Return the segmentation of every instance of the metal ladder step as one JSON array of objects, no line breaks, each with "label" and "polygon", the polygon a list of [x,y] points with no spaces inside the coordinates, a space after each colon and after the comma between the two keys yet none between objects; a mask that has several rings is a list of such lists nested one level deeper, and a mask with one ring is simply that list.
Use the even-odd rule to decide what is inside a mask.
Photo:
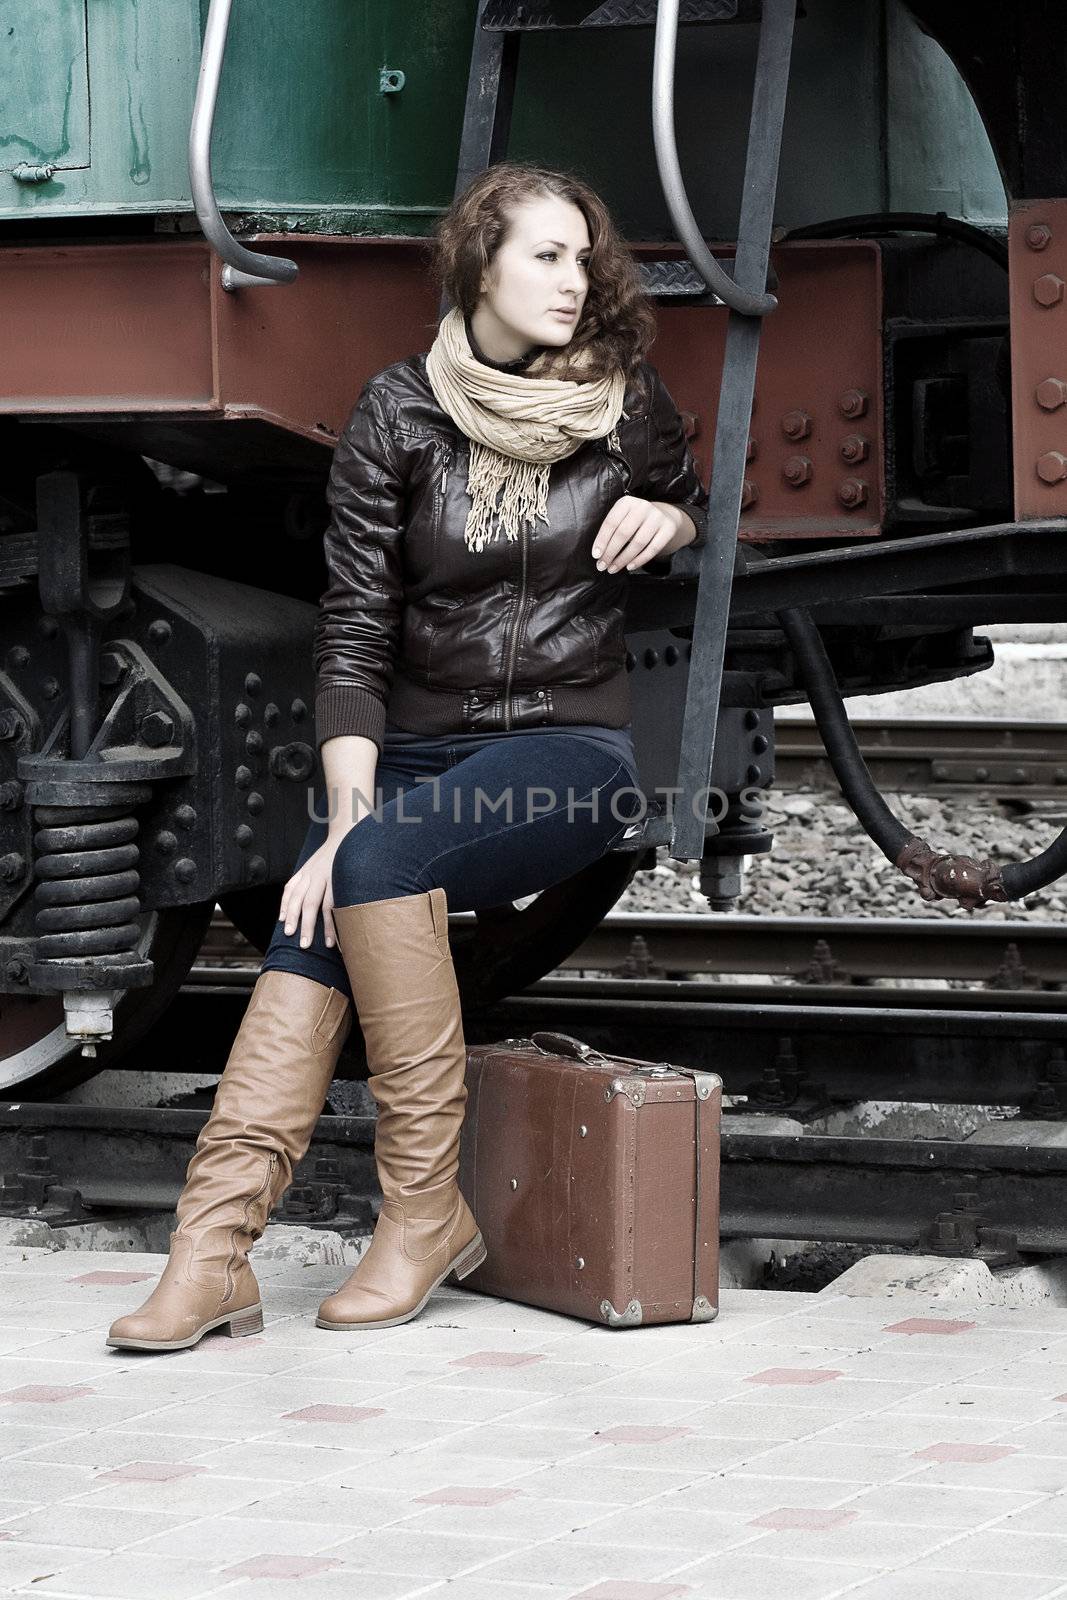
[{"label": "metal ladder step", "polygon": [[[606,29],[655,26],[657,0],[603,0],[598,5],[586,0],[521,0],[489,0],[483,13],[481,27],[488,31],[513,33],[570,29]],[[759,0],[681,0],[679,23],[718,23],[757,20],[759,13]]]}]

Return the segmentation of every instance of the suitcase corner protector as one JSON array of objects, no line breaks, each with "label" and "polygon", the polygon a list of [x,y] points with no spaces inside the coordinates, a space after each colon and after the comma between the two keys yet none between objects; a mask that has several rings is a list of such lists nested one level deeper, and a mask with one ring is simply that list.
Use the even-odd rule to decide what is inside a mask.
[{"label": "suitcase corner protector", "polygon": [[609,1327],[628,1327],[640,1325],[643,1317],[643,1312],[641,1302],[635,1299],[630,1301],[623,1312],[618,1312],[610,1300],[604,1299],[600,1304],[600,1313]]}]

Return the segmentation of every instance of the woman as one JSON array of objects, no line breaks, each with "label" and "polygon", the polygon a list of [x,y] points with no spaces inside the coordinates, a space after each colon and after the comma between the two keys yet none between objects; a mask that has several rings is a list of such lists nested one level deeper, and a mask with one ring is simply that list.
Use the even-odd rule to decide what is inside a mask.
[{"label": "woman", "polygon": [[333,456],[325,550],[330,578],[315,631],[316,729],[326,783],[295,870],[282,895],[279,922],[187,1172],[165,1273],[143,1308],[112,1325],[108,1344],[151,1349],[184,1348],[218,1325],[237,1335],[262,1328],[260,1293],[247,1256],[307,1148],[355,1009],[365,1039],[370,1087],[378,1107],[374,1154],[384,1200],[370,1246],[345,1284],[319,1307],[321,1328],[383,1328],[411,1319],[449,1273],[461,1279],[485,1258],[480,1231],[456,1183],[466,1089],[462,1017],[447,933],[447,912],[508,903],[571,876],[611,848],[643,808],[631,737],[623,623],[627,572],[702,539],[707,499],[671,398],[644,354],[656,329],[635,264],[598,196],[574,176],[506,161],[478,176],[437,224],[435,272],[454,303],[428,352],[393,364],[366,383]]}]

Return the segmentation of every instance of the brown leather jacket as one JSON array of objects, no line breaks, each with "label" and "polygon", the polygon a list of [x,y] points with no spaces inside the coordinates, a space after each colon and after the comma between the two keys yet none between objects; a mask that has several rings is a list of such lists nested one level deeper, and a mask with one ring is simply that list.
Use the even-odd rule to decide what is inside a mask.
[{"label": "brown leather jacket", "polygon": [[434,400],[422,353],[385,368],[366,383],[335,449],[327,493],[332,516],[323,541],[330,583],[321,598],[314,639],[317,742],[352,733],[369,737],[382,749],[386,719],[416,733],[479,732],[575,722],[623,728],[631,718],[623,625],[629,573],[598,571],[590,547],[607,511],[623,493],[676,503],[692,512],[703,544],[707,498],[673,401],[656,369],[646,360],[628,386],[618,430],[621,451],[610,450],[605,439],[589,441],[550,468],[547,524],[521,525],[518,541],[499,536],[476,555],[467,550],[462,533],[470,501],[465,489],[470,441]]}]

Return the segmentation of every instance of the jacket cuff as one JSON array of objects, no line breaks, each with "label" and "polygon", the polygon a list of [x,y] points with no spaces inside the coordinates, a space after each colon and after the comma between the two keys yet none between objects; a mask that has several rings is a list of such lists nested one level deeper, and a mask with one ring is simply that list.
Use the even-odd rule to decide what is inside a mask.
[{"label": "jacket cuff", "polygon": [[319,747],[331,737],[357,735],[373,739],[380,755],[383,749],[386,712],[383,702],[370,692],[357,685],[344,683],[325,685],[317,690],[315,702],[315,722],[317,743]]}]

